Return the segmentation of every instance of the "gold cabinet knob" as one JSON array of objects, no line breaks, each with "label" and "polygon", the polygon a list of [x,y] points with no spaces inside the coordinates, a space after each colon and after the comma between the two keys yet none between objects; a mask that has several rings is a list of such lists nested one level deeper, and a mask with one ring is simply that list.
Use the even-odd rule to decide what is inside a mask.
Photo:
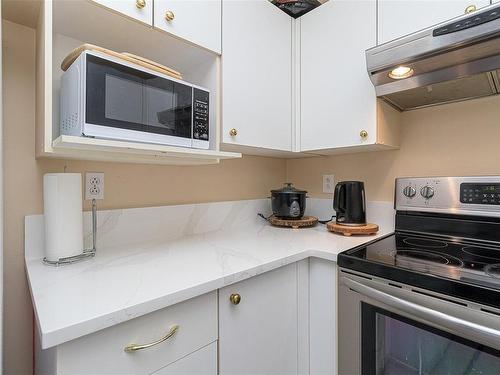
[{"label": "gold cabinet knob", "polygon": [[229,135],[233,137],[237,135],[237,130],[234,128],[232,128],[231,130],[230,128]]},{"label": "gold cabinet knob", "polygon": [[368,132],[365,130],[361,130],[359,134],[361,135],[359,136],[363,139],[366,139],[368,136]]},{"label": "gold cabinet knob", "polygon": [[166,21],[168,21],[169,22],[174,20],[175,16],[173,12],[169,10],[165,12],[165,17]]},{"label": "gold cabinet knob", "polygon": [[136,7],[139,9],[143,9],[146,5],[146,0],[136,0]]},{"label": "gold cabinet knob", "polygon": [[231,294],[229,298],[230,302],[234,305],[238,305],[239,304],[241,300],[241,296],[238,294]]},{"label": "gold cabinet knob", "polygon": [[476,5],[472,4],[472,5],[467,6],[465,10],[465,14],[468,14],[476,11],[477,9]]}]

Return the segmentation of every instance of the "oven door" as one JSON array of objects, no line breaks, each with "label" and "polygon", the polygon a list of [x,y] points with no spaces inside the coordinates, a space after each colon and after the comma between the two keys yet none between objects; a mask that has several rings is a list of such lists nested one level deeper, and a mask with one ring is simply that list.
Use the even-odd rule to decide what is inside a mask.
[{"label": "oven door", "polygon": [[470,306],[465,302],[453,299],[407,286],[374,279],[366,275],[357,276],[350,271],[340,270],[339,275],[339,305],[338,309],[339,341],[339,375],[354,375],[457,374],[497,374],[500,368],[500,316],[493,309],[489,312],[481,311],[479,306]]},{"label": "oven door", "polygon": [[155,75],[87,53],[86,58],[86,71],[85,118],[84,135],[105,138],[142,142],[147,142],[180,146],[192,147],[192,124],[193,88],[180,82]]}]

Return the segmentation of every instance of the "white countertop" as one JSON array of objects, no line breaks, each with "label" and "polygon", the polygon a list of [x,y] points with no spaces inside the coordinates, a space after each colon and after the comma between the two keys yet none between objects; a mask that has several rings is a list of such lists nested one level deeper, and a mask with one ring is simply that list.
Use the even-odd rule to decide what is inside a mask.
[{"label": "white countertop", "polygon": [[[255,214],[266,210],[268,202],[264,200],[246,201],[99,212],[99,244],[97,256],[92,260],[61,267],[52,267],[42,264],[43,248],[43,215],[26,217],[26,267],[43,349],[48,348],[154,311],[296,261],[311,257],[335,261],[339,253],[393,232],[393,214],[390,203],[368,203],[368,218],[377,222],[381,228],[377,236],[346,237],[328,232],[324,225],[298,230],[272,227]],[[320,207],[322,200],[317,200],[314,205]]]}]

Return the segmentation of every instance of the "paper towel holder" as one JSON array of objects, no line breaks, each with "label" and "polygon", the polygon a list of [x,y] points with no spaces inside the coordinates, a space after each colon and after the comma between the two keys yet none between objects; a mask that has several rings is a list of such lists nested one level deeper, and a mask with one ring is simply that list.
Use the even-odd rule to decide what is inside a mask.
[{"label": "paper towel holder", "polygon": [[92,199],[92,249],[84,249],[82,253],[75,256],[61,258],[55,261],[48,260],[45,256],[43,259],[43,263],[47,265],[56,266],[70,264],[82,261],[88,259],[93,258],[96,254],[97,230],[97,214],[96,199]]}]

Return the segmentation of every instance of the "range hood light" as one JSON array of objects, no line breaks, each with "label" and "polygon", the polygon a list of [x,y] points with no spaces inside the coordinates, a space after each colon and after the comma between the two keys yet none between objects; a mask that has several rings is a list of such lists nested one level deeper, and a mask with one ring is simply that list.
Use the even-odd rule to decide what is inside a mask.
[{"label": "range hood light", "polygon": [[392,70],[388,75],[390,78],[395,79],[402,79],[410,77],[414,74],[414,70],[412,68],[405,66],[398,66],[398,67]]}]

